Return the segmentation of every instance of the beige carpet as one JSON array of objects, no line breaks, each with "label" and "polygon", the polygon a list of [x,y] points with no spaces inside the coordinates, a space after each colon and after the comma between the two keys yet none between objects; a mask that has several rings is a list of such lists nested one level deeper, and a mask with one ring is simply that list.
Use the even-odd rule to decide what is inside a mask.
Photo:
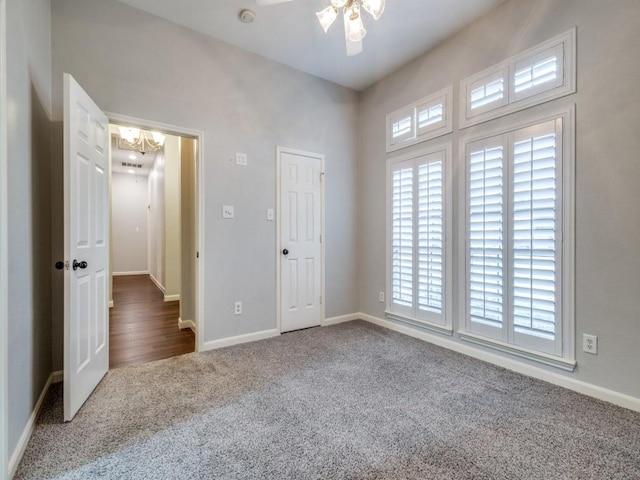
[{"label": "beige carpet", "polygon": [[448,479],[640,479],[640,415],[359,321],[286,334],[281,337],[200,354],[192,354],[139,366],[111,370],[71,424],[62,423],[61,385],[52,387],[15,479],[25,479]]}]

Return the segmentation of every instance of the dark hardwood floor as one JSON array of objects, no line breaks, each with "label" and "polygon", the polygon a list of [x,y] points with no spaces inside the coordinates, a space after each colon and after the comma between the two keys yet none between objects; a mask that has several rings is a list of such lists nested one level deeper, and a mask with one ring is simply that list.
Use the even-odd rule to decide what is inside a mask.
[{"label": "dark hardwood floor", "polygon": [[114,307],[110,309],[110,368],[143,363],[192,352],[195,350],[195,335],[190,329],[180,330],[178,326],[179,310],[179,301],[165,302],[163,294],[146,274],[133,276],[113,276],[113,293]]}]

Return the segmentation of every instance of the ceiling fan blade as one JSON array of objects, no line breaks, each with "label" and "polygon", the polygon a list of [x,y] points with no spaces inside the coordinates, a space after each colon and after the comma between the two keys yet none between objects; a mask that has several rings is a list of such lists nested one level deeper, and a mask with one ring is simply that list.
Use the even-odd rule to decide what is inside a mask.
[{"label": "ceiling fan blade", "polygon": [[288,2],[293,1],[294,0],[256,0],[257,5],[262,6],[266,6],[271,5]]}]

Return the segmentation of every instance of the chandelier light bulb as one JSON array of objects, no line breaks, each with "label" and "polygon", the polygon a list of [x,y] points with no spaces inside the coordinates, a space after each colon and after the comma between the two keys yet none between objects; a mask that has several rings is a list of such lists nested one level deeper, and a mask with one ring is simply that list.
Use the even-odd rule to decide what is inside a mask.
[{"label": "chandelier light bulb", "polygon": [[331,0],[332,5],[338,9],[344,7],[347,3],[348,0]]},{"label": "chandelier light bulb", "polygon": [[119,129],[121,137],[130,143],[135,143],[139,140],[140,136],[140,129],[136,128],[120,126]]},{"label": "chandelier light bulb", "polygon": [[321,11],[316,13],[319,21],[323,29],[326,33],[336,19],[338,14],[338,9],[333,5],[331,5]]}]

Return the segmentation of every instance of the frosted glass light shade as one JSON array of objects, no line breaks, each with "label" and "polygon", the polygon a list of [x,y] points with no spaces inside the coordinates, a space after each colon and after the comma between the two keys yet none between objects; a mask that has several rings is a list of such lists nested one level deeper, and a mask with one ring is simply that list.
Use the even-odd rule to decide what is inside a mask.
[{"label": "frosted glass light shade", "polygon": [[348,39],[352,42],[357,42],[363,39],[366,33],[360,14],[360,8],[356,5],[354,5],[349,8],[346,8],[344,12],[344,20],[345,24],[348,24]]},{"label": "frosted glass light shade", "polygon": [[333,24],[337,17],[338,12],[336,6],[331,5],[321,11],[316,13],[319,21],[323,29],[326,33],[331,26]]},{"label": "frosted glass light shade", "polygon": [[362,4],[363,8],[373,16],[375,20],[379,19],[383,13],[385,8],[385,0],[363,0]]}]

